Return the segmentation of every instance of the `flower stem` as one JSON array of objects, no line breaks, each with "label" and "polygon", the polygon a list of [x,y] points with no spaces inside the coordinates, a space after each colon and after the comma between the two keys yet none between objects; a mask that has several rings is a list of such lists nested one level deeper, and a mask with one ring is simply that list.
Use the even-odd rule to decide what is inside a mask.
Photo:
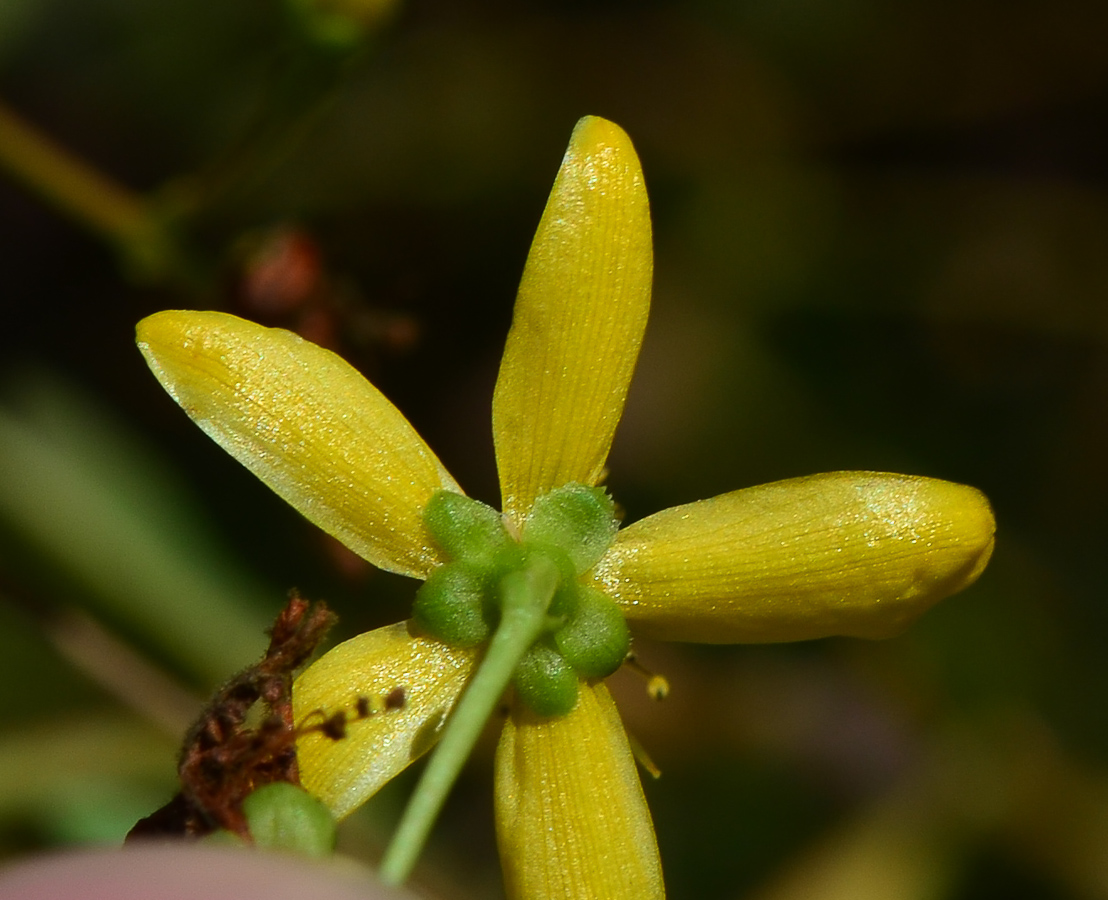
[{"label": "flower stem", "polygon": [[0,169],[5,169],[58,209],[119,249],[134,275],[147,279],[185,277],[184,263],[179,248],[153,205],[144,197],[121,185],[56,143],[4,105],[0,103]]},{"label": "flower stem", "polygon": [[502,602],[501,619],[482,661],[456,707],[409,803],[381,863],[379,877],[385,884],[398,885],[404,882],[410,873],[449,791],[510,680],[521,657],[547,626],[547,611],[558,584],[559,572],[552,560],[537,554],[525,568],[505,575],[500,584]]}]

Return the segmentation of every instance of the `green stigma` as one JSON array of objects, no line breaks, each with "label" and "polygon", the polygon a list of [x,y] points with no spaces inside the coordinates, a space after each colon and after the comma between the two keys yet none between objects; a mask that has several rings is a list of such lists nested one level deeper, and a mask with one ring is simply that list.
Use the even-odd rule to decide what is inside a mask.
[{"label": "green stigma", "polygon": [[539,716],[567,715],[576,705],[578,679],[603,678],[618,669],[629,649],[629,632],[618,606],[609,597],[580,580],[605,554],[617,529],[613,502],[603,489],[572,483],[539,497],[523,525],[518,541],[510,535],[498,513],[491,507],[460,494],[444,491],[434,494],[424,511],[425,525],[450,559],[430,576],[417,593],[412,618],[426,632],[453,646],[474,647],[487,643],[501,623],[510,575],[532,569],[540,560],[558,573],[539,634],[515,664],[511,680],[519,700]]}]

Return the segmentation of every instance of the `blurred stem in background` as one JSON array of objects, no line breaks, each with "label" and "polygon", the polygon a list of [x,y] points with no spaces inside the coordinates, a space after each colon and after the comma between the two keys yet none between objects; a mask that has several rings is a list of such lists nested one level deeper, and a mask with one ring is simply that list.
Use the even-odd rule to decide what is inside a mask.
[{"label": "blurred stem in background", "polygon": [[[172,761],[184,732],[199,710],[201,696],[260,655],[266,644],[264,631],[280,601],[280,592],[258,584],[233,563],[176,479],[119,423],[84,394],[54,378],[28,376],[20,384],[13,402],[0,409],[0,653],[18,678],[0,683],[0,700],[7,709],[33,706],[34,723],[13,722],[0,736],[0,771],[20,776],[0,778],[0,822],[22,819],[52,842],[118,841],[136,819],[163,801],[174,772]],[[47,665],[34,655],[39,634],[59,658]],[[76,674],[100,690],[68,688]]]},{"label": "blurred stem in background", "polygon": [[72,154],[19,117],[9,108],[0,103],[0,164],[25,185],[73,220],[113,246],[120,255],[126,272],[138,281],[190,283],[194,277],[168,222],[147,199],[112,180]]},{"label": "blurred stem in background", "polygon": [[[82,605],[114,624],[125,624],[134,637],[155,646],[197,685],[209,690],[260,654],[265,644],[264,630],[280,602],[236,568],[203,525],[186,493],[119,423],[111,421],[91,400],[55,381],[36,379],[24,385],[20,410],[0,409],[0,525],[17,543],[45,560],[54,583],[29,584],[32,594],[68,598],[68,605]],[[0,558],[11,579],[22,584],[18,554],[10,551]]]},{"label": "blurred stem in background", "polygon": [[336,90],[365,55],[367,39],[393,14],[396,0],[287,0],[293,27],[268,86],[262,107],[241,138],[201,172],[170,177],[162,187],[143,195],[121,184],[59,144],[0,101],[0,166],[61,212],[115,248],[126,276],[140,283],[164,285],[194,295],[210,291],[218,271],[218,257],[237,235],[232,235],[215,250],[215,264],[196,251],[189,229],[216,206],[262,184],[292,155],[332,103]]},{"label": "blurred stem in background", "polygon": [[[0,824],[20,820],[48,843],[119,840],[137,818],[161,803],[173,777],[173,754],[207,692],[259,657],[281,591],[258,584],[231,560],[176,478],[129,431],[86,395],[55,376],[31,374],[5,382],[8,404],[0,406],[0,654],[28,683],[0,683],[4,709],[34,709],[35,725],[17,722],[0,736],[0,771],[20,774],[0,779]],[[257,226],[235,206],[243,196],[262,189],[310,133],[395,7],[395,0],[287,0],[283,38],[271,48],[260,96],[231,139],[194,172],[171,174],[150,191],[137,191],[100,170],[0,101],[0,169],[116,252],[121,271],[135,283],[166,288],[190,298],[216,296],[229,250],[243,231]]]}]

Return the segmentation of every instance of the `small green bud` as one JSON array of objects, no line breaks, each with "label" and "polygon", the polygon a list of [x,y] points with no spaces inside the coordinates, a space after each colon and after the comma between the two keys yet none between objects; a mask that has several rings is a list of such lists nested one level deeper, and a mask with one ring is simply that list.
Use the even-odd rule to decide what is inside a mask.
[{"label": "small green bud", "polygon": [[537,498],[523,526],[522,538],[525,542],[559,547],[571,558],[577,574],[583,573],[595,565],[607,550],[618,527],[614,514],[614,503],[603,488],[571,483],[551,491]]},{"label": "small green bud", "polygon": [[201,842],[208,845],[217,846],[242,847],[247,846],[243,839],[233,832],[225,829],[218,829],[200,837]]},{"label": "small green bud", "polygon": [[545,643],[540,641],[528,650],[517,665],[513,678],[513,683],[519,700],[538,715],[547,717],[567,715],[577,705],[578,679],[576,674],[557,651]]},{"label": "small green bud", "polygon": [[630,633],[618,605],[604,593],[590,586],[578,585],[578,604],[575,614],[552,635],[555,645],[568,664],[583,678],[599,678],[608,676],[617,670],[625,658],[630,645]]},{"label": "small green bud", "polygon": [[463,561],[446,564],[433,571],[417,592],[413,606],[413,619],[425,631],[452,646],[465,648],[478,646],[489,638],[491,632],[489,624],[490,612],[487,608],[489,577],[485,570]]},{"label": "small green bud", "polygon": [[332,854],[335,846],[335,822],[326,806],[302,788],[287,782],[276,782],[257,789],[244,799],[242,806],[252,836],[256,845],[266,849],[289,850],[313,857],[325,857]]},{"label": "small green bud", "polygon": [[461,494],[446,490],[434,493],[423,511],[423,520],[428,529],[450,559],[466,559],[472,561],[491,558],[498,550],[512,542],[502,522],[500,514],[487,505]]}]

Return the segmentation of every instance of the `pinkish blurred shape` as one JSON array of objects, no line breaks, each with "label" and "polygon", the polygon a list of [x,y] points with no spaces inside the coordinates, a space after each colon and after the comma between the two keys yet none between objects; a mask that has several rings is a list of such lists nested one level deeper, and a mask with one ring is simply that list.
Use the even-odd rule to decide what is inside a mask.
[{"label": "pinkish blurred shape", "polygon": [[307,900],[318,897],[334,900],[413,900],[414,895],[378,885],[369,871],[352,862],[317,863],[290,856],[241,849],[169,843],[161,843],[122,849],[78,851],[27,859],[0,870],[0,897],[4,900]]}]

